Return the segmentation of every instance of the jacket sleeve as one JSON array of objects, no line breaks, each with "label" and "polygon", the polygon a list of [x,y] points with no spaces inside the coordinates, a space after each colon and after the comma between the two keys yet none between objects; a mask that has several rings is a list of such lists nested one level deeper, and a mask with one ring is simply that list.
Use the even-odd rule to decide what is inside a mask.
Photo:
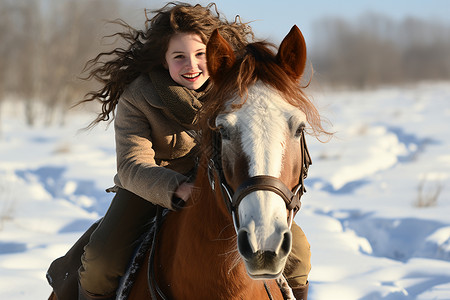
[{"label": "jacket sleeve", "polygon": [[138,106],[146,104],[140,103],[133,97],[127,97],[127,93],[124,93],[118,103],[115,121],[115,134],[116,144],[117,166],[116,184],[129,191],[153,203],[172,209],[172,197],[174,192],[181,183],[187,180],[185,176],[170,169],[158,166],[155,161],[155,152],[152,146],[152,130],[151,125],[144,112],[146,108]]}]

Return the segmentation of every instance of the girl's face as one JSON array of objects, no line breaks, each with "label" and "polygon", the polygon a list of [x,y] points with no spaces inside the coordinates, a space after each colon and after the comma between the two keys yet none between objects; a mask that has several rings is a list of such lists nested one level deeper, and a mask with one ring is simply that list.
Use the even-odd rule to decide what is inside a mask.
[{"label": "girl's face", "polygon": [[166,65],[172,79],[179,84],[190,89],[195,90],[201,87],[206,82],[209,77],[206,62],[206,46],[198,35],[190,33],[177,33],[170,39],[167,51],[165,55]]}]

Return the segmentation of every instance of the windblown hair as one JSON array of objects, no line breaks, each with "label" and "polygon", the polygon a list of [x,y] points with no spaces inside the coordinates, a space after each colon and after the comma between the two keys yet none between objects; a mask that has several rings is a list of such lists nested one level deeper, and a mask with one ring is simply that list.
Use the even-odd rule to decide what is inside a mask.
[{"label": "windblown hair", "polygon": [[229,71],[221,76],[222,80],[214,85],[208,94],[204,104],[201,109],[201,117],[200,122],[202,129],[206,132],[208,127],[214,129],[214,122],[216,117],[219,113],[224,111],[226,102],[231,99],[238,96],[243,99],[241,104],[236,104],[232,107],[237,110],[244,104],[247,98],[248,88],[253,84],[260,81],[278,91],[283,98],[289,103],[304,112],[311,127],[312,134],[316,136],[321,134],[332,135],[323,128],[321,116],[316,108],[303,91],[304,87],[301,86],[299,82],[287,74],[278,63],[275,54],[276,46],[271,43],[263,41],[250,43],[236,53],[236,61]]},{"label": "windblown hair", "polygon": [[[120,37],[129,46],[125,48],[117,48],[111,51],[101,53],[87,63],[85,69],[90,71],[87,80],[94,78],[102,84],[102,89],[89,92],[79,104],[91,101],[98,101],[102,103],[102,111],[89,127],[94,126],[101,121],[112,121],[115,116],[114,111],[121,95],[127,86],[139,76],[154,69],[163,67],[165,56],[171,37],[178,33],[191,33],[199,35],[205,45],[214,29],[218,29],[221,35],[231,44],[234,49],[240,49],[255,37],[248,23],[242,23],[238,15],[232,23],[221,17],[214,2],[204,7],[198,4],[194,6],[186,3],[176,2],[170,2],[162,8],[154,11],[146,11],[146,30],[137,30],[120,19],[112,22],[123,27],[124,31],[111,35]],[[147,16],[149,12],[155,15],[150,20]],[[101,60],[112,57],[105,62]]]}]

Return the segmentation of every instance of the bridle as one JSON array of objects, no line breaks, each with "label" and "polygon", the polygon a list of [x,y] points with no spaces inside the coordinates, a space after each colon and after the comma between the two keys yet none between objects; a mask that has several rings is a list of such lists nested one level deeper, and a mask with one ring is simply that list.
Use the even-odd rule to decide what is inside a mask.
[{"label": "bridle", "polygon": [[288,223],[290,228],[294,217],[301,207],[301,196],[306,192],[304,180],[307,176],[309,167],[312,163],[311,158],[306,143],[304,131],[302,128],[300,140],[300,150],[302,155],[301,170],[298,183],[291,191],[279,178],[267,175],[261,175],[250,177],[239,186],[234,192],[227,182],[222,167],[222,138],[219,131],[213,131],[212,142],[212,155],[208,164],[208,177],[211,188],[214,192],[216,188],[215,178],[218,178],[220,189],[227,209],[232,216],[235,228],[237,233],[239,226],[238,207],[244,197],[253,192],[262,190],[274,192],[283,199],[289,212]]}]

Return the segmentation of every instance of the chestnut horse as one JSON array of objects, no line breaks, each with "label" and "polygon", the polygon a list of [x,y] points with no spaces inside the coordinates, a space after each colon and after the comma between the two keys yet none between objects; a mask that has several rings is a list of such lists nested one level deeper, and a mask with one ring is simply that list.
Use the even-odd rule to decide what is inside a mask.
[{"label": "chestnut horse", "polygon": [[304,190],[303,182],[311,159],[305,145],[304,128],[308,122],[313,130],[321,121],[316,109],[304,94],[299,82],[303,74],[306,62],[306,48],[304,39],[299,29],[295,25],[282,42],[276,54],[274,45],[264,42],[249,43],[244,49],[235,52],[216,30],[207,45],[207,60],[210,77],[214,84],[202,109],[199,123],[201,130],[201,155],[193,194],[180,211],[168,213],[160,228],[153,249],[146,256],[147,263],[138,272],[134,283],[128,295],[128,299],[283,299],[278,283],[290,253],[292,244],[291,223],[300,206],[300,198]]},{"label": "chestnut horse", "polygon": [[202,130],[202,152],[193,195],[181,211],[168,213],[158,236],[152,271],[142,267],[128,299],[152,299],[147,285],[149,273],[154,276],[163,297],[156,295],[163,299],[283,299],[275,279],[280,277],[291,249],[292,239],[290,229],[294,211],[299,209],[300,197],[304,190],[303,181],[310,162],[308,153],[305,147],[303,129],[310,116],[317,116],[317,112],[301,91],[299,84],[306,62],[306,46],[300,31],[295,25],[281,43],[277,54],[273,53],[270,44],[263,42],[249,44],[241,53],[234,53],[225,40],[215,30],[207,46],[208,69],[214,86],[202,109],[200,126]]}]

